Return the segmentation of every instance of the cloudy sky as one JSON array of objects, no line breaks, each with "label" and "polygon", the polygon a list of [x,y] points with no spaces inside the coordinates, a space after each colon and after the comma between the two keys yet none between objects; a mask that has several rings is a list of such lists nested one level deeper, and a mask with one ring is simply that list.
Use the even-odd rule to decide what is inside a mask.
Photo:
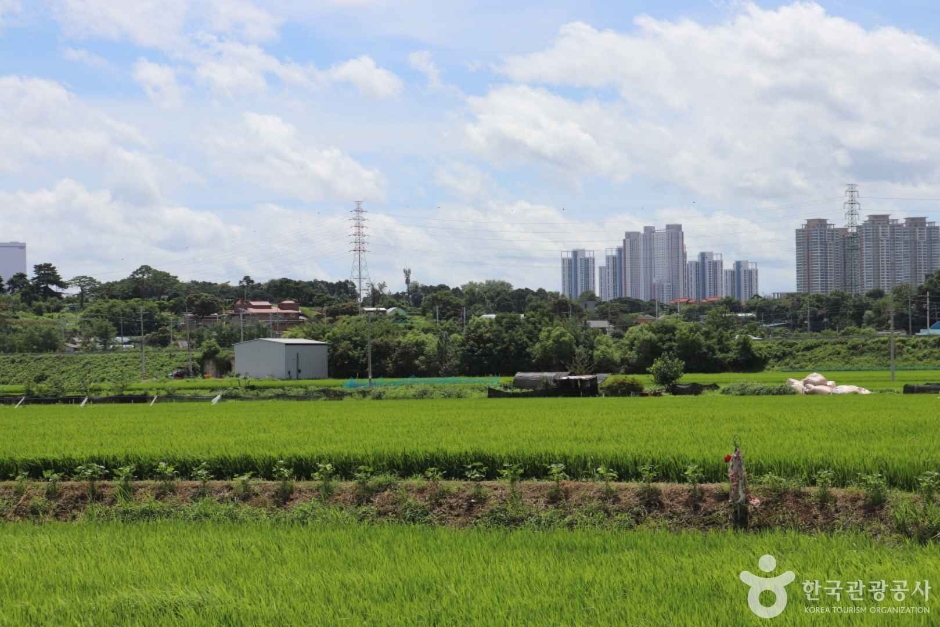
[{"label": "cloudy sky", "polygon": [[708,0],[672,2],[341,0],[0,0],[0,240],[27,240],[30,262],[53,261],[67,277],[88,273],[110,281],[145,263],[191,278],[236,282],[241,276],[345,279],[350,276],[349,211],[361,199],[369,212],[371,278],[401,290],[403,266],[422,284],[499,278],[520,286],[560,289],[560,250],[616,247],[625,230],[681,222],[690,255],[709,249],[760,263],[762,292],[794,289],[793,230],[807,217],[842,219],[845,183],[858,183],[865,213],[939,216],[940,197],[940,21],[927,0],[867,1],[780,4]]}]

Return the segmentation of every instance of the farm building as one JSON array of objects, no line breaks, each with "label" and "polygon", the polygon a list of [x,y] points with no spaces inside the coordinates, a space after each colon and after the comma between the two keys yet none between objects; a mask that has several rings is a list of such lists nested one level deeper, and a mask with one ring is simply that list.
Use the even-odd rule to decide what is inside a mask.
[{"label": "farm building", "polygon": [[235,362],[234,371],[240,375],[256,378],[297,379],[319,379],[328,377],[328,343],[302,339],[274,338],[262,338],[235,344]]}]

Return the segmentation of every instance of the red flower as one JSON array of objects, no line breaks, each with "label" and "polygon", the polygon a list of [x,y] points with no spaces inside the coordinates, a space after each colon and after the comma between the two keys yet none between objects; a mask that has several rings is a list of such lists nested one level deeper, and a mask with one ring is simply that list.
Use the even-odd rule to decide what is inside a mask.
[{"label": "red flower", "polygon": [[727,454],[724,458],[725,463],[730,463],[732,456],[731,454]]}]

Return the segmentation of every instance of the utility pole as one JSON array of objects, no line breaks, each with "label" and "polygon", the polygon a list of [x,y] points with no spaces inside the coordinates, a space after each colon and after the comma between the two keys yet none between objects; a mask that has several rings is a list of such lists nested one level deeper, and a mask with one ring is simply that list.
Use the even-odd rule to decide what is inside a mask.
[{"label": "utility pole", "polygon": [[141,363],[141,379],[142,381],[146,380],[146,372],[145,353],[144,346],[145,342],[144,325],[144,312],[141,306],[140,313],[140,325]]},{"label": "utility pole", "polygon": [[371,330],[372,314],[371,307],[369,312],[367,310],[367,358],[368,380],[370,390],[373,386],[372,361],[372,335]]},{"label": "utility pole", "polygon": [[894,302],[892,298],[891,307],[891,322],[890,345],[890,361],[891,381],[895,381],[895,319],[894,315],[895,311]]},{"label": "utility pole", "polygon": [[187,310],[184,315],[185,315],[186,325],[187,345],[188,357],[188,374],[190,378],[193,377],[193,359],[192,344],[190,332],[190,324],[189,313]]},{"label": "utility pole", "polygon": [[912,307],[911,292],[911,288],[912,287],[908,286],[908,314],[909,330],[908,337],[913,336],[912,327]]}]

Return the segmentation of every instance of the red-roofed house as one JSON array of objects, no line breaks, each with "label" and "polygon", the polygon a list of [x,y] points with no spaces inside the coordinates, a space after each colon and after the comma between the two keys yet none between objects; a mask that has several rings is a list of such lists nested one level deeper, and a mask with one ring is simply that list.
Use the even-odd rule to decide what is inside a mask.
[{"label": "red-roofed house", "polygon": [[274,305],[267,301],[248,300],[240,299],[233,304],[231,316],[233,322],[249,322],[267,324],[276,332],[282,332],[297,324],[303,323],[305,319],[301,312],[298,303],[292,300],[286,300]]}]

